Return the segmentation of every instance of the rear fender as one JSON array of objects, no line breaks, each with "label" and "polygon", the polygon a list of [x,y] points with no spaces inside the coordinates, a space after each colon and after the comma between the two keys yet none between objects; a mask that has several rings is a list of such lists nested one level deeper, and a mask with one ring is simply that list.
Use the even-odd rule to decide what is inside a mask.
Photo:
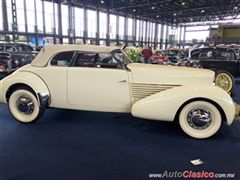
[{"label": "rear fender", "polygon": [[11,92],[9,92],[13,90],[22,86],[24,86],[29,88],[34,92],[37,97],[39,101],[39,105],[44,107],[49,105],[50,95],[49,89],[48,88],[44,81],[37,75],[31,72],[22,71],[18,71],[3,79],[0,84],[1,93],[0,94],[0,102],[4,102],[7,103],[9,97]]},{"label": "rear fender", "polygon": [[218,87],[210,85],[190,85],[186,86],[181,86],[177,87],[164,91],[155,94],[140,100],[135,103],[132,107],[132,115],[138,117],[147,119],[158,120],[169,121],[173,121],[179,109],[187,102],[196,99],[203,99],[208,100],[215,103],[220,107],[224,114],[226,118],[228,124],[231,124],[235,116],[235,107],[233,102],[230,96],[222,89]]}]

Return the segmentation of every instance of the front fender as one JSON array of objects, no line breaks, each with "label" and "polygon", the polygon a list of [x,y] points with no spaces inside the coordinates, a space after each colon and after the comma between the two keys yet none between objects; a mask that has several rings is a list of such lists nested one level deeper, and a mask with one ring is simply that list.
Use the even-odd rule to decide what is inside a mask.
[{"label": "front fender", "polygon": [[132,115],[137,117],[155,120],[173,121],[180,107],[186,102],[196,98],[202,98],[207,99],[213,101],[219,105],[222,109],[225,114],[227,122],[229,125],[233,122],[235,115],[235,107],[233,101],[229,95],[222,89],[216,86],[208,85],[185,85],[177,87],[164,91],[160,92],[140,100],[135,103],[132,107]]},{"label": "front fender", "polygon": [[9,90],[15,86],[17,87],[18,86],[25,85],[29,87],[36,93],[37,97],[39,100],[40,106],[47,106],[48,104],[49,103],[45,101],[49,101],[49,96],[50,94],[47,86],[43,80],[38,76],[35,74],[31,72],[22,71],[18,71],[14,73],[0,81],[0,87],[1,91],[0,96],[0,102],[8,103],[7,102],[7,94]]}]

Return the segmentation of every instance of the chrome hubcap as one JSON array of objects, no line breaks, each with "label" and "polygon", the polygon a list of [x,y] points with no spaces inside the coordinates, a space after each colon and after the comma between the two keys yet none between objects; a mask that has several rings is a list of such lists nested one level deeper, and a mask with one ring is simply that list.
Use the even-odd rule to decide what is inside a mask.
[{"label": "chrome hubcap", "polygon": [[211,113],[209,111],[202,109],[195,109],[191,111],[190,111],[187,116],[187,121],[190,126],[195,129],[201,130],[205,129],[209,127],[212,121],[211,117]]},{"label": "chrome hubcap", "polygon": [[23,96],[19,97],[16,103],[17,107],[20,112],[25,114],[28,115],[32,114],[34,110],[34,104],[31,98],[26,96]]}]

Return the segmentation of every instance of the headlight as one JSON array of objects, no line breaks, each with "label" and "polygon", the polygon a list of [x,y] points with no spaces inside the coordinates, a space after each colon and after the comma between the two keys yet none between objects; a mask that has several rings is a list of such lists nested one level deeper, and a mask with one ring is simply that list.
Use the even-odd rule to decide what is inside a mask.
[{"label": "headlight", "polygon": [[19,61],[17,60],[16,60],[13,62],[17,65],[19,65]]}]

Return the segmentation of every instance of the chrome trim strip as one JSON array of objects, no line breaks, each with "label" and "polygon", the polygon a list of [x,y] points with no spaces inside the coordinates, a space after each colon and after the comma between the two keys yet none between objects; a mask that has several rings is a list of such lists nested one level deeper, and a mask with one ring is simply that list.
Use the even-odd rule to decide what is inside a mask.
[{"label": "chrome trim strip", "polygon": [[181,86],[181,85],[164,84],[152,84],[136,83],[131,83],[131,87],[132,95],[134,98],[141,99],[146,97],[157,93],[160,92],[176,87]]}]

